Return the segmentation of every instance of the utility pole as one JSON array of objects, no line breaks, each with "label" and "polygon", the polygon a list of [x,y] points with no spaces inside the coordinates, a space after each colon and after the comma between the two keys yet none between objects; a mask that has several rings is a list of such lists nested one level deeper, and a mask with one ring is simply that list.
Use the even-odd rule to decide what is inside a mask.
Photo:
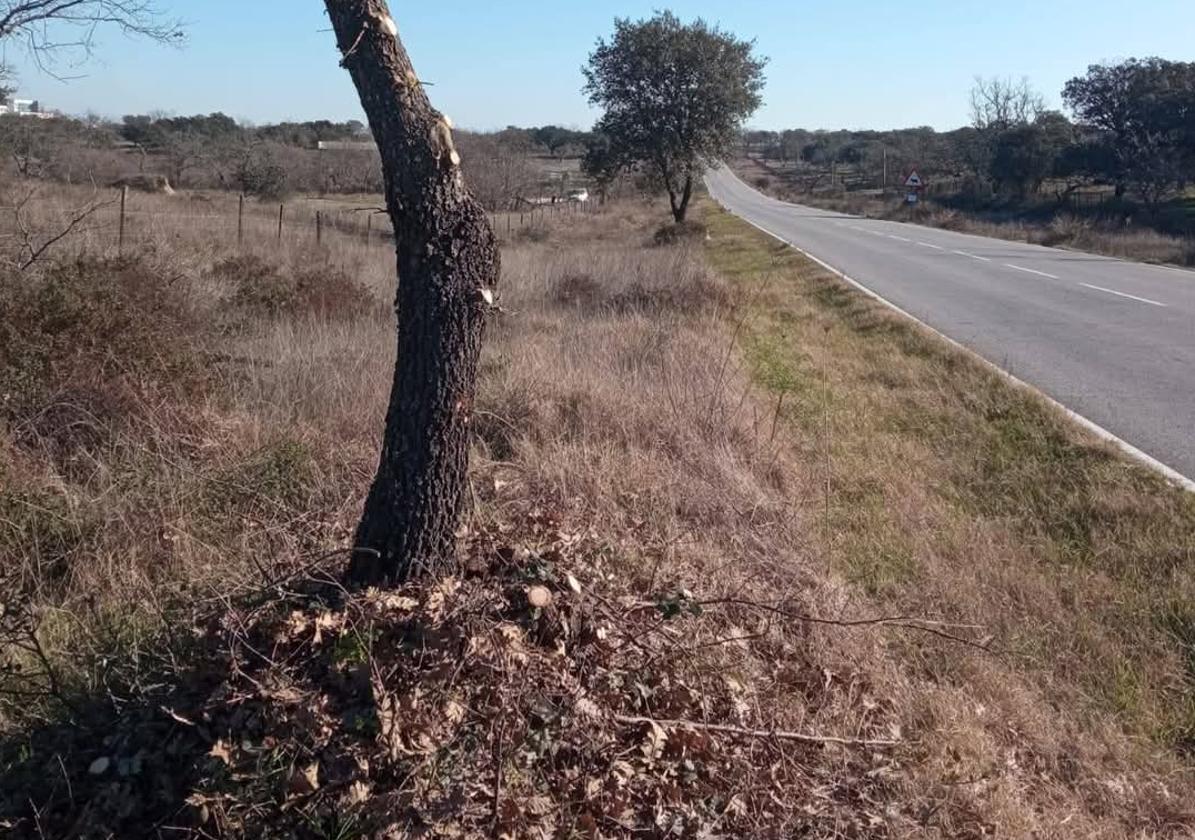
[{"label": "utility pole", "polygon": [[883,171],[882,190],[882,194],[886,194],[888,179],[888,151],[885,146],[883,149]]}]

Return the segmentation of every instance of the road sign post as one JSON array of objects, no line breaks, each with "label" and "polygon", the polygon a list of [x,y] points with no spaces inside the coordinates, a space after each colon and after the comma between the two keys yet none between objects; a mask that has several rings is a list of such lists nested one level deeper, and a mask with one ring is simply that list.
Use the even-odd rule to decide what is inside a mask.
[{"label": "road sign post", "polygon": [[905,181],[906,193],[906,203],[910,205],[914,205],[918,203],[921,195],[925,187],[925,182],[916,170],[912,170]]}]

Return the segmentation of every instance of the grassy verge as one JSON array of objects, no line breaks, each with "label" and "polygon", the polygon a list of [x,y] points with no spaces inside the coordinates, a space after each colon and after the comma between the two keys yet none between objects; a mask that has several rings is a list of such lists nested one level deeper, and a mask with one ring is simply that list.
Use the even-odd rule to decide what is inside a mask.
[{"label": "grassy verge", "polygon": [[[741,339],[757,381],[783,398],[784,412],[801,432],[808,469],[821,475],[828,567],[894,613],[944,615],[986,627],[999,654],[988,658],[894,647],[910,704],[948,729],[928,752],[968,755],[974,760],[997,743],[1035,765],[1044,780],[1081,790],[1109,771],[1111,754],[1136,780],[1170,778],[1195,746],[1195,498],[1119,457],[1030,394],[1013,387],[974,361],[732,216],[709,206],[707,256],[720,273],[734,280],[753,301],[742,318]],[[1139,821],[1156,806],[1138,801],[1132,811]]]}]

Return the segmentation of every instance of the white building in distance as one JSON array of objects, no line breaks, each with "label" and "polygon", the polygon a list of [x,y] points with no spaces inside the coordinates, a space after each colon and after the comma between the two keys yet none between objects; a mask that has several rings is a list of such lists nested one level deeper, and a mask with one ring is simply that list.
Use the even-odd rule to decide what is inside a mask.
[{"label": "white building in distance", "polygon": [[38,100],[13,98],[6,103],[0,105],[0,115],[10,115],[34,117],[46,119],[55,115],[53,113],[45,111]]}]

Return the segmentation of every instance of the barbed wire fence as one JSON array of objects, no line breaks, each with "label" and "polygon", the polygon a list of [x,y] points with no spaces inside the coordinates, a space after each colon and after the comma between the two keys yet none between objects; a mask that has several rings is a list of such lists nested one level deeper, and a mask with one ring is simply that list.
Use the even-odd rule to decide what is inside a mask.
[{"label": "barbed wire fence", "polygon": [[[276,242],[322,245],[331,237],[358,239],[365,245],[393,245],[394,236],[389,217],[384,208],[376,206],[338,206],[333,199],[305,199],[269,203],[239,195],[233,203],[224,203],[206,210],[195,207],[195,199],[186,207],[162,209],[162,197],[153,196],[153,206],[147,207],[137,199],[141,194],[124,187],[92,227],[93,231],[111,228],[117,254],[122,254],[138,245],[168,237],[184,222],[194,231],[204,227],[215,240],[238,246]],[[561,199],[554,201],[517,201],[511,209],[486,212],[495,232],[502,239],[513,239],[523,234],[545,229],[551,221],[571,219],[580,221],[599,212],[598,201]]]}]

